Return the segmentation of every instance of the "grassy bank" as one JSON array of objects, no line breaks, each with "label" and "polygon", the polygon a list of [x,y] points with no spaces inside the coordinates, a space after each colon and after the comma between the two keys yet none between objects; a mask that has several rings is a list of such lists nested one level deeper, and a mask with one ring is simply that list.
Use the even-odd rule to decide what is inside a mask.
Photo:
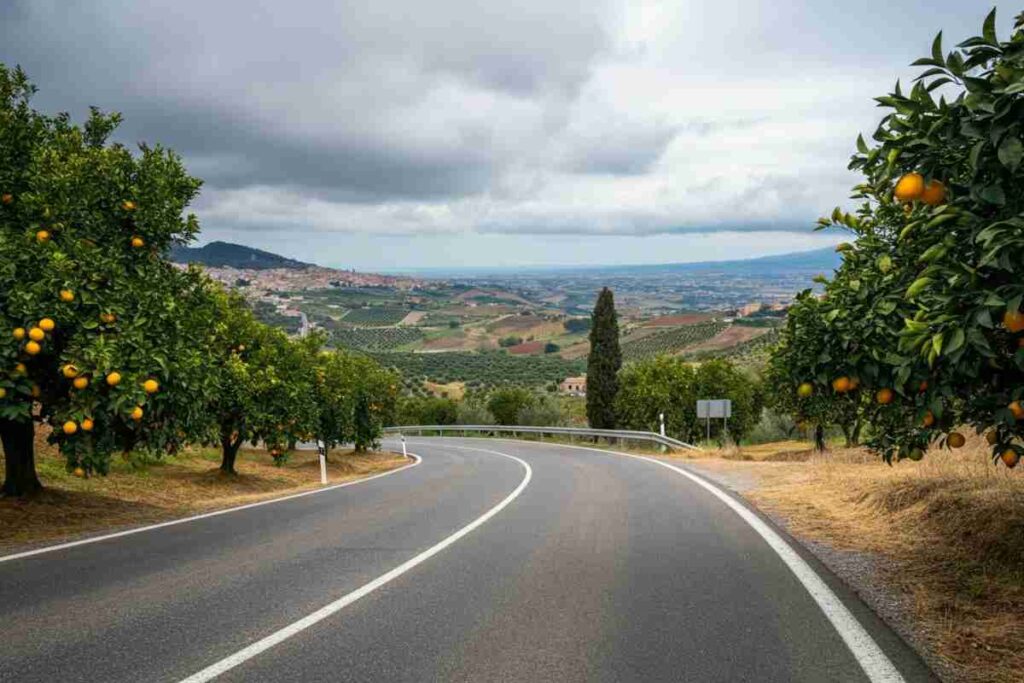
[{"label": "grassy bank", "polygon": [[909,610],[911,621],[903,627],[909,640],[921,648],[946,680],[973,682],[1019,682],[1024,663],[1024,473],[992,465],[983,439],[971,438],[965,448],[953,452],[934,450],[921,462],[906,461],[890,467],[862,449],[839,449],[816,455],[797,442],[712,454],[720,457],[700,462],[698,466],[734,482],[761,508],[785,520],[790,532],[802,540],[823,543],[837,550],[865,553],[881,558],[884,570],[869,578],[876,588],[894,593]]},{"label": "grassy bank", "polygon": [[[42,443],[38,453],[38,471],[45,488],[40,496],[27,500],[0,499],[0,554],[38,544],[47,544],[85,535],[131,527],[276,497],[319,487],[320,475],[318,459],[314,452],[302,451],[292,453],[284,466],[276,467],[264,451],[239,452],[236,476],[223,476],[218,469],[220,457],[216,450],[197,448],[171,458],[147,462],[130,461],[114,457],[109,476],[80,479],[65,472],[63,460],[48,446]],[[389,453],[355,454],[336,450],[329,458],[328,475],[329,483],[338,483],[386,471],[405,464],[402,456]]]}]

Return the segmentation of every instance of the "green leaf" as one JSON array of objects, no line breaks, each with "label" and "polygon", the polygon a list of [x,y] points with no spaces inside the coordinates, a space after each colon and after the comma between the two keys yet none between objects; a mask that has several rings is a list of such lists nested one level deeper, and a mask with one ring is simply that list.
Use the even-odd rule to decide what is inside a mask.
[{"label": "green leaf", "polygon": [[962,347],[965,341],[965,334],[962,328],[957,328],[950,333],[948,341],[946,343],[946,347],[945,351],[947,355],[956,351]]},{"label": "green leaf", "polygon": [[998,46],[998,42],[995,28],[996,14],[996,9],[994,8],[987,16],[984,22],[983,29],[983,38],[990,44],[994,46]]},{"label": "green leaf", "polygon": [[856,145],[859,152],[863,154],[869,154],[869,149],[861,134],[858,134]]},{"label": "green leaf", "polygon": [[932,282],[931,277],[921,277],[916,280],[910,285],[906,291],[906,298],[910,299],[913,298]]},{"label": "green leaf", "polygon": [[936,36],[933,42],[931,51],[933,59],[940,64],[944,64],[942,48],[942,30]]},{"label": "green leaf", "polygon": [[1001,206],[1006,204],[1006,197],[1003,188],[999,185],[989,185],[982,189],[979,193],[980,198],[989,203]]},{"label": "green leaf", "polygon": [[997,155],[1001,163],[1012,171],[1016,171],[1024,157],[1024,146],[1018,136],[1010,134],[1006,136],[1003,140],[998,149]]}]

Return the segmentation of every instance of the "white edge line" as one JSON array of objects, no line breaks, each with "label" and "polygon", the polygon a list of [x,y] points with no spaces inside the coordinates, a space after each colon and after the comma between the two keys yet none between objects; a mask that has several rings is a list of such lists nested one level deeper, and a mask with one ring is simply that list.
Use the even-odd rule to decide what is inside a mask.
[{"label": "white edge line", "polygon": [[514,440],[520,443],[572,448],[628,457],[646,461],[662,466],[688,478],[715,496],[729,507],[760,535],[782,560],[805,588],[834,627],[869,679],[874,683],[902,683],[904,679],[895,666],[853,614],[807,562],[774,530],[756,515],[717,486],[704,478],[679,467],[651,457],[604,449],[562,444],[548,444]]},{"label": "white edge line", "polygon": [[342,609],[390,582],[445,549],[489,520],[519,496],[532,479],[532,469],[529,464],[517,457],[497,451],[476,448],[456,447],[462,450],[471,450],[495,454],[514,460],[525,468],[525,476],[516,488],[505,498],[481,516],[433,546],[382,575],[303,618],[255,642],[250,645],[181,681],[181,683],[205,683],[338,612]]},{"label": "white edge line", "polygon": [[408,456],[415,461],[401,467],[371,476],[285,496],[222,509],[126,530],[53,545],[0,557],[0,563],[26,558],[43,554],[131,535],[227,514],[253,508],[326,492],[366,482],[410,469],[420,464],[422,458],[409,452]]}]

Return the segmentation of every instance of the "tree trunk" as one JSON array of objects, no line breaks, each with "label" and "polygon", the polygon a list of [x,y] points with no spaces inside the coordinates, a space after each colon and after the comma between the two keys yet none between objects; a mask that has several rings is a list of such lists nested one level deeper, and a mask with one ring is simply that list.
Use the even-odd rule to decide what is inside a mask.
[{"label": "tree trunk", "polygon": [[34,423],[30,421],[15,421],[0,419],[0,442],[4,448],[6,472],[1,495],[15,497],[28,496],[43,490],[36,473],[34,454]]},{"label": "tree trunk", "polygon": [[236,474],[235,465],[237,454],[243,440],[240,429],[235,439],[232,439],[232,430],[228,429],[226,430],[222,429],[221,437],[222,457],[222,462],[220,466],[221,473],[230,474]]},{"label": "tree trunk", "polygon": [[815,428],[814,436],[815,450],[820,451],[825,451],[824,427],[819,423]]}]

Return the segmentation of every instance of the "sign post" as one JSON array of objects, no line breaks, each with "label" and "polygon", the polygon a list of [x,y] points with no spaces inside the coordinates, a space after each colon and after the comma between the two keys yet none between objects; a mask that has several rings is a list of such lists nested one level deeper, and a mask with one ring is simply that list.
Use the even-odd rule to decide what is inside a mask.
[{"label": "sign post", "polygon": [[321,478],[321,484],[326,485],[328,482],[327,478],[326,457],[326,444],[318,440],[317,443],[319,457]]},{"label": "sign post", "polygon": [[702,418],[706,420],[706,437],[710,442],[711,422],[712,418],[720,418],[724,420],[724,428],[723,433],[727,433],[728,418],[731,417],[731,399],[718,399],[714,400],[697,400],[697,415],[698,419]]},{"label": "sign post", "polygon": [[406,440],[404,434],[403,434],[401,435],[400,435],[402,447],[403,455],[407,460],[408,457],[407,451]]}]

